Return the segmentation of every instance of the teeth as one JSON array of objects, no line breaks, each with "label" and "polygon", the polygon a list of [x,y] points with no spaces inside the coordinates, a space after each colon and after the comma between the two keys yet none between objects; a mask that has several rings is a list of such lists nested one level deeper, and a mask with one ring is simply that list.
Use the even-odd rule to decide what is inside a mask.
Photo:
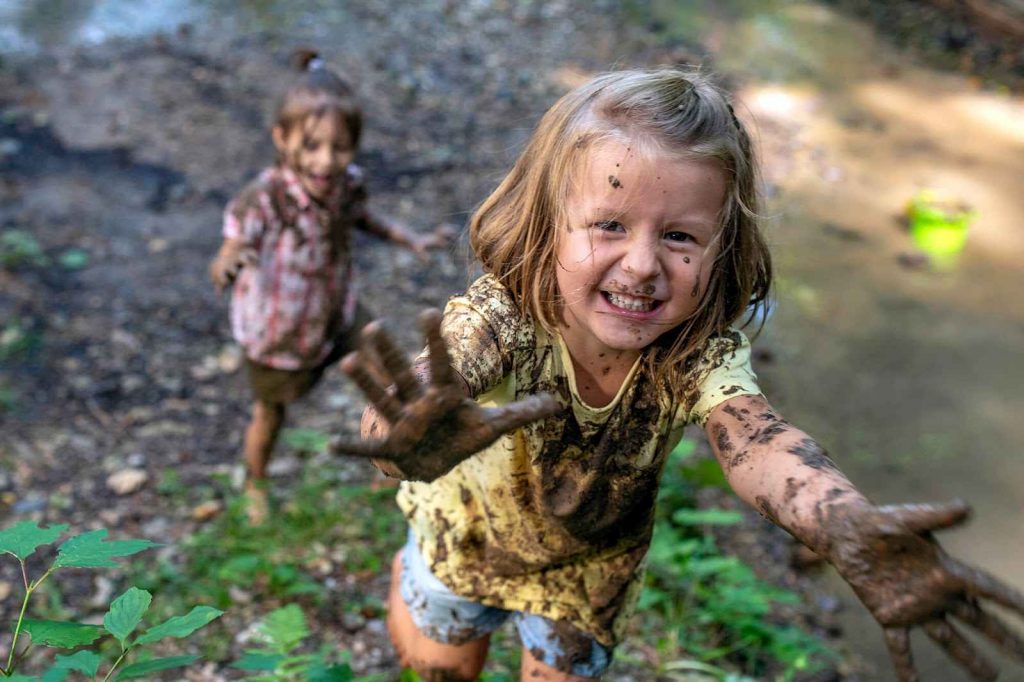
[{"label": "teeth", "polygon": [[607,296],[610,302],[617,307],[634,312],[648,312],[654,308],[655,301],[651,299],[635,297],[627,295],[607,292]]}]

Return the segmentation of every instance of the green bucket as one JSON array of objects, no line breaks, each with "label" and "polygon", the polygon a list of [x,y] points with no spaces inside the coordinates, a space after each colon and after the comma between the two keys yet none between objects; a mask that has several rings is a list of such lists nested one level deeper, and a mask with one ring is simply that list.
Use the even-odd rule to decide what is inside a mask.
[{"label": "green bucket", "polygon": [[965,245],[969,226],[976,214],[974,210],[962,202],[943,197],[933,190],[920,191],[907,205],[907,217],[911,236],[916,246],[930,256],[942,259],[948,258],[960,253]]}]

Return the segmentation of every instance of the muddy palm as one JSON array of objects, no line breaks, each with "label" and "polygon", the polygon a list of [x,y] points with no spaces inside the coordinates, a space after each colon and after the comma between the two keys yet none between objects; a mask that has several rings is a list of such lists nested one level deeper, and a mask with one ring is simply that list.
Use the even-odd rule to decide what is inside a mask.
[{"label": "muddy palm", "polygon": [[[436,310],[425,310],[419,317],[428,348],[428,361],[414,369],[387,332],[376,322],[367,325],[361,334],[363,349],[350,354],[342,360],[341,367],[357,384],[380,416],[388,422],[386,430],[377,420],[371,425],[370,434],[377,439],[358,441],[335,440],[331,447],[334,453],[372,458],[380,461],[387,473],[406,479],[430,481],[442,476],[464,460],[488,446],[502,435],[533,421],[552,415],[560,408],[551,395],[541,394],[497,408],[483,408],[468,396],[469,391],[463,380],[451,366],[447,349],[440,332],[441,314]],[[370,370],[374,356],[380,360],[379,371]],[[416,376],[426,370],[423,383]]]},{"label": "muddy palm", "polygon": [[1010,655],[1024,662],[1024,641],[999,619],[984,610],[978,600],[986,599],[1024,617],[1024,596],[987,573],[951,558],[933,539],[931,532],[961,524],[969,514],[969,507],[960,501],[942,505],[907,505],[876,507],[849,513],[840,508],[823,526],[828,557],[882,626],[892,661],[900,682],[915,682],[919,679],[910,649],[909,628],[918,626],[955,661],[978,680],[996,680],[999,672],[959,631],[949,619],[954,618],[985,636]]}]

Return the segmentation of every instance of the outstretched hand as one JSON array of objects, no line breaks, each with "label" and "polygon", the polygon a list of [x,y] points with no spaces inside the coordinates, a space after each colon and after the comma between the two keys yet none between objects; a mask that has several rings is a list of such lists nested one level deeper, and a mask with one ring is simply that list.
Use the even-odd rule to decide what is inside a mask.
[{"label": "outstretched hand", "polygon": [[[330,447],[334,453],[391,461],[406,479],[431,481],[445,474],[458,464],[492,443],[502,435],[533,421],[555,414],[559,409],[557,401],[550,394],[539,394],[498,408],[483,408],[468,396],[464,382],[451,366],[446,345],[440,333],[441,315],[438,310],[425,310],[419,317],[428,348],[429,380],[421,384],[411,365],[388,333],[376,321],[366,326],[361,334],[362,350],[351,353],[342,360],[341,367],[359,386],[380,417],[386,420],[389,427],[385,436],[374,440],[353,441],[335,440]],[[367,369],[368,355],[375,355],[383,366],[379,368],[386,376],[383,381]],[[387,381],[393,382],[393,389],[387,388]]]},{"label": "outstretched hand", "polygon": [[951,558],[931,536],[933,531],[954,526],[964,521],[971,511],[965,503],[960,501],[942,505],[907,505],[878,507],[847,514],[840,510],[829,522],[829,558],[883,628],[889,652],[900,682],[915,682],[919,679],[913,663],[908,630],[917,625],[955,661],[978,680],[996,680],[999,671],[952,625],[951,618],[970,627],[993,642],[1010,655],[1024,662],[1024,641],[997,617],[984,611],[978,600],[986,599],[1024,617],[1024,595],[990,575]]},{"label": "outstretched hand", "polygon": [[217,255],[211,262],[209,266],[209,275],[219,293],[231,285],[241,269],[246,266],[254,265],[258,260],[258,254],[256,250],[238,241],[229,240],[225,242]]}]

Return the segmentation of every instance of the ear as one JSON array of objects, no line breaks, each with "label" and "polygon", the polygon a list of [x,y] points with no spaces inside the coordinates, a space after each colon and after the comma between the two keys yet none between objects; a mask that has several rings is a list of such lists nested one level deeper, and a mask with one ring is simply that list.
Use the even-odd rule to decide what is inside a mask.
[{"label": "ear", "polygon": [[285,131],[281,125],[275,125],[272,129],[272,137],[274,145],[278,152],[283,154],[287,151]]}]

